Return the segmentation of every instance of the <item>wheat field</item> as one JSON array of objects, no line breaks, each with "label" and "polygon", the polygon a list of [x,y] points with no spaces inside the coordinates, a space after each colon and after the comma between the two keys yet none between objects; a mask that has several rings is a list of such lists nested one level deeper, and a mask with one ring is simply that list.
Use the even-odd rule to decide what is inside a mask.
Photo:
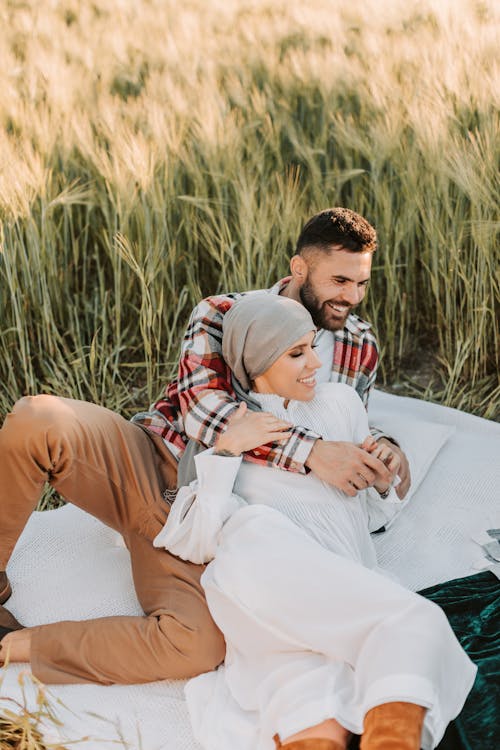
[{"label": "wheat field", "polygon": [[[201,297],[218,291],[265,287],[284,274],[301,225],[311,214],[330,205],[345,205],[365,215],[376,227],[380,238],[370,292],[362,312],[374,323],[383,347],[379,383],[493,419],[500,419],[499,340],[500,281],[499,264],[499,69],[500,9],[495,0],[232,0],[2,0],[0,14],[0,422],[19,395],[43,391],[96,401],[128,416],[148,405],[175,372],[180,340],[190,311]],[[6,714],[1,716],[2,748],[43,748],[36,716]]]},{"label": "wheat field", "polygon": [[370,292],[362,312],[374,323],[383,347],[379,382],[493,419],[500,416],[499,345],[499,44],[500,12],[494,0],[287,0],[184,0],[4,0],[0,7],[0,421],[19,395],[43,391],[92,400],[129,415],[150,403],[174,373],[181,336],[192,306],[210,292],[265,287],[284,274],[300,227],[311,214],[330,205],[346,205],[365,215],[376,227],[380,238]]}]

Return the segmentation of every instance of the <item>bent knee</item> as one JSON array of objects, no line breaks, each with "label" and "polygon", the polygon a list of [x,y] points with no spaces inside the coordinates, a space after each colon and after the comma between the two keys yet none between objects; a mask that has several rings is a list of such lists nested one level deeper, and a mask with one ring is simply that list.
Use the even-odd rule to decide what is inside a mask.
[{"label": "bent knee", "polygon": [[403,616],[407,623],[411,623],[412,631],[418,631],[425,639],[428,648],[434,648],[439,652],[443,644],[453,632],[446,616],[442,609],[438,605],[422,596],[416,595],[413,600],[412,604],[406,609],[406,617]]},{"label": "bent knee", "polygon": [[51,443],[49,436],[58,440],[71,435],[76,426],[75,415],[70,405],[70,400],[47,394],[33,396],[26,396],[17,401],[12,411],[6,418],[0,434],[0,448],[4,454],[15,456],[23,455],[27,451],[37,459],[44,467],[52,463],[52,459],[48,455],[46,449]]},{"label": "bent knee", "polygon": [[419,596],[421,617],[429,632],[444,634],[442,633],[451,631],[451,627],[444,611],[435,603],[429,600]]},{"label": "bent knee", "polygon": [[34,396],[25,396],[18,400],[14,406],[12,412],[17,427],[23,427],[28,425],[32,431],[36,426],[51,424],[60,421],[66,421],[71,412],[66,403],[65,399],[49,394],[42,394]]},{"label": "bent knee", "polygon": [[165,662],[169,678],[189,678],[214,669],[224,661],[226,647],[223,635],[211,618],[207,617],[195,624],[186,625],[176,620],[169,615],[160,615],[158,625],[164,637],[165,652]]},{"label": "bent knee", "polygon": [[226,646],[224,638],[221,632],[213,622],[207,623],[198,630],[194,639],[191,654],[191,662],[196,674],[214,670],[222,663],[225,657],[226,650]]}]

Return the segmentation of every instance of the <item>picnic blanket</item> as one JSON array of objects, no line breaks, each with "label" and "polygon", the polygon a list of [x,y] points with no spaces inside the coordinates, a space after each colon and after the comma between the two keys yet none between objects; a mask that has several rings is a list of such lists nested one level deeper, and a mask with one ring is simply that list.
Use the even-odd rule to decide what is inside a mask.
[{"label": "picnic blanket", "polygon": [[[472,538],[490,528],[500,528],[500,425],[449,408],[374,391],[370,408],[370,420],[398,437],[412,459],[417,488],[387,529],[374,538],[381,566],[395,573],[412,591],[432,587],[429,596],[443,597],[442,581],[475,575],[485,562],[481,547]],[[68,505],[60,509],[33,514],[16,547],[7,571],[15,589],[8,606],[21,622],[32,625],[66,619],[85,619],[116,614],[141,614],[141,610],[134,593],[128,553],[119,542],[119,535],[77,508]],[[107,747],[135,750],[200,750],[190,731],[182,681],[162,681],[145,685],[115,686],[78,685],[50,686],[47,690],[61,724],[45,723],[45,740],[63,744],[78,740],[80,750],[102,750]],[[12,665],[0,671],[0,704],[13,709],[12,699],[35,706],[37,687],[23,677],[23,665]],[[448,745],[447,750],[473,747],[464,736],[460,745]],[[490,572],[475,578],[492,583],[498,581]],[[489,722],[494,709],[490,702],[486,708]]]}]

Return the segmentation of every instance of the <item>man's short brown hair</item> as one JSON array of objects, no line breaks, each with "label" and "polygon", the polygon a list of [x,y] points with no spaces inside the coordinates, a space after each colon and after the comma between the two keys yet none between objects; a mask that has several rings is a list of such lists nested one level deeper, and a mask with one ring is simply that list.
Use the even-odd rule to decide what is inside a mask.
[{"label": "man's short brown hair", "polygon": [[352,210],[341,207],[334,207],[322,211],[312,217],[303,228],[297,242],[296,253],[300,254],[307,249],[317,249],[328,253],[335,246],[353,252],[375,252],[377,245],[377,237],[375,229],[371,226],[367,220]]}]

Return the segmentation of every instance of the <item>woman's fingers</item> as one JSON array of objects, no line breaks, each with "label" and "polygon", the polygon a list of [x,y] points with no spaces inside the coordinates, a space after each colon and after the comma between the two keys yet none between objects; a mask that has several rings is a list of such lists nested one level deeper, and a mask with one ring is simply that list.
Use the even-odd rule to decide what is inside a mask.
[{"label": "woman's fingers", "polygon": [[389,468],[390,463],[395,459],[396,454],[387,446],[383,445],[379,445],[371,454],[380,460]]},{"label": "woman's fingers", "polygon": [[401,464],[400,458],[397,454],[393,454],[393,455],[390,461],[386,464],[389,470],[394,476],[397,474]]},{"label": "woman's fingers", "polygon": [[368,435],[360,445],[361,448],[369,452],[373,452],[377,446],[377,442],[376,441],[373,437],[372,435]]}]

